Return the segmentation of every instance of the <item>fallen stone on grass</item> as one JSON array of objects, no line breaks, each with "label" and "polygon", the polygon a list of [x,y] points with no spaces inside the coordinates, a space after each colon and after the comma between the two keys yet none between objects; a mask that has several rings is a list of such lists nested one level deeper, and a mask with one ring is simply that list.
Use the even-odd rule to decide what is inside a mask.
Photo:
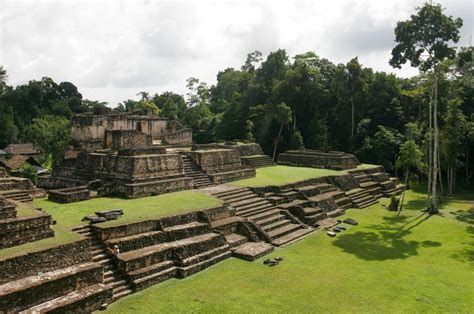
[{"label": "fallen stone on grass", "polygon": [[346,229],[346,227],[342,226],[337,226],[333,228],[336,229],[340,231],[345,231]]},{"label": "fallen stone on grass", "polygon": [[271,267],[278,265],[280,263],[278,261],[272,260],[268,265]]},{"label": "fallen stone on grass", "polygon": [[347,224],[354,225],[358,225],[358,222],[355,220],[351,218],[347,218],[349,219],[345,219],[343,222]]},{"label": "fallen stone on grass", "polygon": [[107,221],[107,219],[103,217],[99,217],[94,215],[89,215],[84,217],[83,217],[82,221],[88,221],[92,224],[99,223]]},{"label": "fallen stone on grass", "polygon": [[268,264],[271,262],[271,259],[265,259],[263,262],[263,264],[267,265]]},{"label": "fallen stone on grass", "polygon": [[327,235],[331,237],[335,237],[336,235],[336,233],[332,231],[328,231],[327,234]]},{"label": "fallen stone on grass", "polygon": [[280,257],[275,257],[275,260],[281,262],[279,261],[283,261],[283,257],[279,256]]}]

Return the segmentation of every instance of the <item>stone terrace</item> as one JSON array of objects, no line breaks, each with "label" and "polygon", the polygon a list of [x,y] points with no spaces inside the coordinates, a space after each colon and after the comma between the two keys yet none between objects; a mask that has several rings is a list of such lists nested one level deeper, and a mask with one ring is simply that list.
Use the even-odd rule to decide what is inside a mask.
[{"label": "stone terrace", "polygon": [[54,236],[54,232],[51,228],[52,219],[50,215],[35,209],[28,209],[36,213],[26,216],[17,216],[16,204],[0,196],[0,249],[20,245],[24,243],[35,241]]},{"label": "stone terrace", "polygon": [[299,150],[290,150],[280,154],[278,158],[278,164],[292,166],[297,166],[332,169],[337,170],[343,170],[356,168],[360,163],[357,158],[353,155],[346,153],[334,151],[328,152],[323,152],[315,150],[310,150],[303,149]]}]

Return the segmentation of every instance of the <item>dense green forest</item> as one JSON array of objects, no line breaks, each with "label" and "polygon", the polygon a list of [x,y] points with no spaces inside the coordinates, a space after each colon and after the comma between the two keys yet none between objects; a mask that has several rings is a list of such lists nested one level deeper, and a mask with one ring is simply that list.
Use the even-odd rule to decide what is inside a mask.
[{"label": "dense green forest", "polygon": [[[139,109],[146,109],[162,117],[178,120],[193,129],[195,142],[202,143],[238,139],[258,142],[269,155],[291,149],[302,148],[353,152],[362,162],[381,164],[389,171],[396,172],[401,148],[418,150],[426,157],[428,149],[430,88],[431,81],[427,71],[420,71],[421,75],[410,78],[400,78],[393,74],[375,71],[362,65],[356,56],[344,64],[336,64],[311,52],[290,56],[281,49],[264,56],[258,51],[250,52],[240,69],[228,68],[217,73],[216,83],[211,86],[194,77],[187,80],[187,94],[183,96],[172,92],[157,94],[151,91],[138,93],[139,100],[125,100],[112,109],[102,102],[84,99],[76,86],[69,82],[58,83],[47,77],[17,86],[9,86],[7,73],[3,66],[0,102],[0,148],[14,142],[33,141],[49,153],[59,155],[66,145],[68,120],[73,114],[86,112],[105,113],[113,111],[127,112]],[[453,173],[459,182],[471,180],[474,166],[474,106],[473,47],[457,48],[454,55],[444,58],[438,66],[437,101],[439,132],[439,156],[442,174]],[[64,141],[57,153],[55,143],[58,136]],[[415,173],[421,174],[426,170],[420,165]]]}]

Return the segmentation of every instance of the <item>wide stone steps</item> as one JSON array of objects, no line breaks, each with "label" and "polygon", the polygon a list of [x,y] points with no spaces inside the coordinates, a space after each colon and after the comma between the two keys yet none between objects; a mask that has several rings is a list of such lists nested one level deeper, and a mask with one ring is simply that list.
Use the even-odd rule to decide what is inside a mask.
[{"label": "wide stone steps", "polygon": [[[49,312],[66,313],[79,313],[81,310],[81,308],[73,305],[76,303],[81,302],[81,304],[86,303],[90,303],[95,299],[100,299],[97,305],[101,305],[100,300],[101,298],[104,301],[110,299],[110,290],[106,285],[100,284],[95,284],[72,292],[68,294],[35,306],[25,311],[19,313],[45,313]],[[82,312],[86,310],[82,308]],[[86,301],[91,300],[91,302]]]},{"label": "wide stone steps", "polygon": [[[189,276],[205,269],[232,256],[232,252],[227,244],[226,246],[218,249],[214,249],[209,251],[205,253],[199,255],[207,257],[212,256],[209,258],[204,259],[200,257],[200,262],[184,267],[178,267],[178,277],[183,278]],[[218,255],[214,254],[218,253]]]},{"label": "wide stone steps", "polygon": [[261,227],[265,228],[267,224],[268,225],[278,222],[278,221],[286,219],[286,218],[284,215],[277,213],[273,215],[272,215],[267,218],[263,219],[260,219],[258,222]]},{"label": "wide stone steps", "polygon": [[151,286],[162,282],[172,278],[176,277],[177,273],[177,267],[172,267],[163,270],[159,272],[153,273],[147,276],[134,280],[132,280],[132,284],[135,289],[137,290],[141,290]]},{"label": "wide stone steps", "polygon": [[250,203],[248,203],[244,205],[234,206],[236,209],[238,214],[239,213],[246,213],[247,211],[248,210],[265,207],[274,206],[271,203],[263,199],[259,199],[261,200],[254,201]]},{"label": "wide stone steps", "polygon": [[225,198],[233,195],[237,195],[241,193],[249,192],[253,193],[253,192],[246,188],[237,188],[235,189],[234,189],[226,191],[214,193],[213,195],[222,199],[226,199]]},{"label": "wide stone steps", "polygon": [[253,220],[259,222],[257,221],[263,220],[266,218],[268,218],[278,214],[280,214],[281,209],[277,209],[273,207],[274,208],[269,208],[268,210],[264,210],[255,214],[252,214],[248,216],[243,216],[245,217]]},{"label": "wide stone steps", "polygon": [[268,235],[273,239],[279,238],[291,233],[301,228],[301,226],[297,224],[294,224],[290,222],[291,223],[286,224],[268,232]]},{"label": "wide stone steps", "polygon": [[4,197],[4,198],[16,201],[28,203],[33,201],[33,197],[31,195],[28,191],[20,190],[10,190],[6,191],[0,191],[0,196]]},{"label": "wide stone steps", "polygon": [[245,198],[233,201],[227,201],[230,205],[238,209],[244,208],[248,205],[254,204],[258,204],[263,202],[267,202],[267,201],[257,196],[253,195],[252,194],[252,198],[250,195],[246,197]]},{"label": "wide stone steps", "polygon": [[224,200],[226,201],[224,202],[230,203],[237,202],[243,200],[250,199],[255,197],[255,195],[253,192],[249,191],[236,195],[238,196],[231,195],[233,196],[227,197],[220,198]]},{"label": "wide stone steps", "polygon": [[310,228],[300,228],[302,229],[298,229],[291,233],[289,233],[274,240],[272,240],[272,244],[276,245],[277,246],[284,246],[290,244],[299,240],[303,238],[314,230]]},{"label": "wide stone steps", "polygon": [[238,234],[234,233],[230,233],[232,234],[225,235],[226,242],[228,243],[231,249],[233,249],[249,241],[247,239],[245,236]]},{"label": "wide stone steps", "polygon": [[278,229],[290,224],[291,224],[291,221],[287,219],[282,219],[267,225],[263,226],[264,231],[265,231],[268,233],[276,229]]},{"label": "wide stone steps", "polygon": [[192,159],[192,158],[186,155],[182,155],[185,176],[192,178],[194,182],[194,187],[198,189],[209,187],[215,185],[212,181]]},{"label": "wide stone steps", "polygon": [[269,166],[273,166],[274,164],[272,160],[269,156],[265,155],[259,155],[255,156],[247,157],[242,158],[243,164],[254,168],[264,167]]},{"label": "wide stone steps", "polygon": [[[272,203],[248,189],[244,188],[216,193],[213,195],[225,200],[233,200],[229,203],[236,208],[236,215],[244,217],[253,221],[259,226],[270,240],[271,244],[276,245],[283,245],[300,238],[312,231],[312,228],[305,228],[306,226],[298,222],[291,219],[291,214],[287,217],[283,214],[286,210],[277,208]],[[289,189],[279,194],[285,194],[288,198],[293,197],[299,193],[293,189]],[[308,203],[307,199],[302,202]],[[306,229],[301,232],[300,229]]]},{"label": "wide stone steps", "polygon": [[93,233],[89,225],[84,225],[71,229],[75,232],[91,240],[91,247],[92,261],[104,266],[104,284],[113,287],[112,294],[112,300],[115,301],[122,297],[126,296],[132,292],[130,285],[126,279],[124,273],[119,270],[108,254],[104,243]]}]

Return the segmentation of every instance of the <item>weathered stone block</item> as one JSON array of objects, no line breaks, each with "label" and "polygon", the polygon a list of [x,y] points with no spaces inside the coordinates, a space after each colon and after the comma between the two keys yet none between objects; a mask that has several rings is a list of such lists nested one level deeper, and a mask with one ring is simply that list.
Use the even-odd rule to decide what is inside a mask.
[{"label": "weathered stone block", "polygon": [[35,252],[25,253],[12,257],[7,257],[1,260],[0,261],[0,284],[25,277],[35,275],[40,271],[47,272],[77,264],[87,262],[91,260],[90,241],[89,239],[83,239],[74,242]]}]

